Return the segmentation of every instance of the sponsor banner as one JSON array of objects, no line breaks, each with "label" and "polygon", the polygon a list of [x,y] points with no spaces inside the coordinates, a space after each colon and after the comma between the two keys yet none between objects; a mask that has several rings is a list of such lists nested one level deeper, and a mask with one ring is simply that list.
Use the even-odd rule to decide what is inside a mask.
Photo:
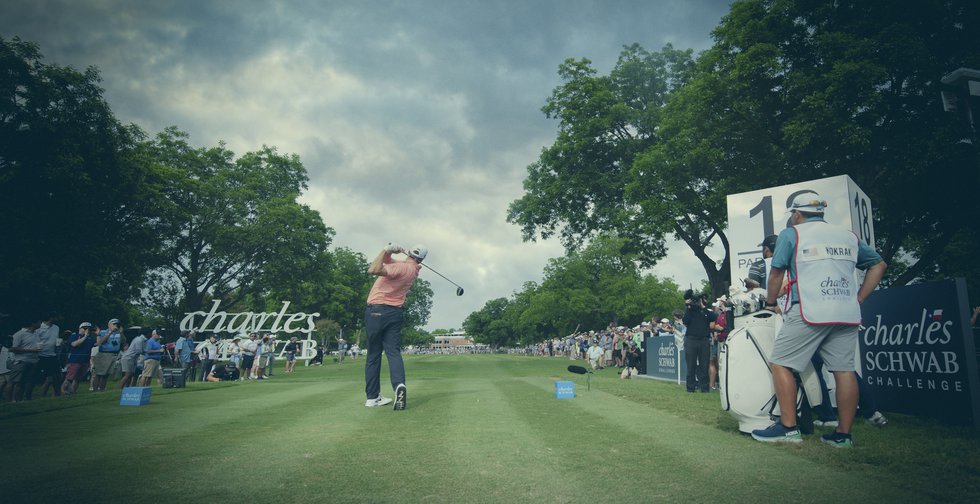
[{"label": "sponsor banner", "polygon": [[862,306],[863,325],[859,332],[860,362],[863,380],[873,388],[879,409],[941,419],[950,423],[980,426],[980,389],[978,385],[977,360],[970,319],[965,280],[959,278],[875,291]]},{"label": "sponsor banner", "polygon": [[667,336],[647,337],[644,343],[646,350],[646,375],[653,378],[682,383],[686,377],[686,366],[683,351],[675,346],[675,339],[673,335]]}]

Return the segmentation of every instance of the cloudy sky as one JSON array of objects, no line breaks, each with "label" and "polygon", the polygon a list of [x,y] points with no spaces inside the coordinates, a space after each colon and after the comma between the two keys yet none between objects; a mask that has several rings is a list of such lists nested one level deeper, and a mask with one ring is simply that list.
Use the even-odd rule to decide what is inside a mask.
[{"label": "cloudy sky", "polygon": [[[310,175],[310,186],[303,198],[336,232],[334,246],[347,246],[371,258],[388,242],[429,246],[429,264],[467,289],[463,297],[455,297],[455,287],[423,269],[436,294],[428,329],[460,327],[464,318],[493,298],[509,296],[527,280],[539,281],[547,259],[564,254],[557,240],[523,243],[518,226],[505,222],[506,205],[521,196],[526,168],[555,137],[557,124],[539,111],[559,81],[556,69],[565,58],[589,58],[604,75],[612,68],[623,45],[634,43],[655,51],[667,43],[699,51],[710,47],[710,32],[728,10],[728,0],[586,0],[242,1],[3,0],[0,4],[0,35],[38,42],[47,63],[100,68],[107,99],[120,121],[134,123],[152,134],[172,124],[189,133],[195,146],[215,146],[220,140],[239,155],[267,144],[300,156]],[[673,244],[669,257],[652,271],[686,285],[704,278],[700,265],[683,245]]]}]

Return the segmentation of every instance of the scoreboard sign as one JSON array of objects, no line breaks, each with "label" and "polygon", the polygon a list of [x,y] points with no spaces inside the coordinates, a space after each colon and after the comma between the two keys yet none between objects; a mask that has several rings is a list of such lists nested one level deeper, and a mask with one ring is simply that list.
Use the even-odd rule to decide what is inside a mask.
[{"label": "scoreboard sign", "polygon": [[790,226],[788,208],[798,194],[817,193],[828,203],[825,213],[825,221],[851,229],[862,240],[874,247],[873,213],[870,198],[846,175],[832,177],[731,195],[727,196],[728,224],[728,235],[731,252],[731,285],[742,287],[751,265],[762,258],[762,251],[759,245],[766,236],[773,235]]}]

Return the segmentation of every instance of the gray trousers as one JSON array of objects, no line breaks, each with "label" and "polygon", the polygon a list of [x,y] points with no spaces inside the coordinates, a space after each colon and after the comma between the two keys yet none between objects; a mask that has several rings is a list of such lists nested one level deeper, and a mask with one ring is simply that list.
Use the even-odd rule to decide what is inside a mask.
[{"label": "gray trousers", "polygon": [[391,383],[393,390],[397,385],[405,382],[405,371],[401,351],[401,330],[404,320],[404,314],[402,308],[384,305],[368,305],[365,314],[365,330],[367,341],[367,355],[365,371],[365,390],[367,399],[376,399],[380,394],[381,355],[383,351],[388,361]]}]

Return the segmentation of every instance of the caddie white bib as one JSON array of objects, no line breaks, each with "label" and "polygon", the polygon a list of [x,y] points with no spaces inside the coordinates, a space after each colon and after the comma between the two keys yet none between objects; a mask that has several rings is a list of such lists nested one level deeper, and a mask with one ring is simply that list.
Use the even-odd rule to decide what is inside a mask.
[{"label": "caddie white bib", "polygon": [[802,319],[808,324],[834,324],[859,325],[861,321],[860,307],[857,298],[858,286],[854,275],[858,254],[858,238],[851,231],[819,221],[810,221],[795,226],[797,241],[794,260]]}]

